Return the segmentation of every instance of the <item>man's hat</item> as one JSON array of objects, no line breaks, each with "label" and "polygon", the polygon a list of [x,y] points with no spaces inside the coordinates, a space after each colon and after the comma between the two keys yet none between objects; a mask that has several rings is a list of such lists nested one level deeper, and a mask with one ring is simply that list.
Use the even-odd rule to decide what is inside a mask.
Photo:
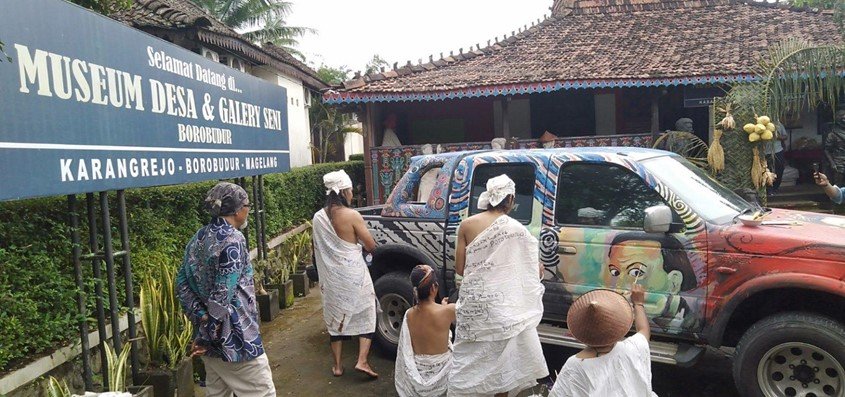
[{"label": "man's hat", "polygon": [[611,290],[600,289],[591,291],[577,299],[570,308],[567,315],[567,326],[574,337],[588,346],[607,346],[621,340],[631,329],[634,317],[632,307],[622,295]]}]

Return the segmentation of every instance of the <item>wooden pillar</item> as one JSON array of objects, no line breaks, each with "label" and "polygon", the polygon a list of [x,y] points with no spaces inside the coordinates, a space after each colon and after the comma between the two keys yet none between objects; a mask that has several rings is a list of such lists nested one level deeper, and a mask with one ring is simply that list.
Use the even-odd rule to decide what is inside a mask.
[{"label": "wooden pillar", "polygon": [[367,205],[374,205],[374,182],[372,176],[372,171],[373,167],[371,155],[371,148],[375,147],[375,137],[377,129],[377,117],[374,104],[369,103],[364,105],[363,111],[359,112],[358,117],[362,124],[362,130],[364,137],[364,169],[365,185],[367,200]]},{"label": "wooden pillar", "polygon": [[659,134],[660,124],[659,108],[660,88],[656,88],[651,96],[651,132],[653,136]]},{"label": "wooden pillar", "polygon": [[502,112],[501,110],[502,121],[502,125],[503,137],[507,140],[505,141],[510,141],[511,135],[510,136],[509,119],[509,104],[511,101],[511,97],[509,96],[502,99],[501,104]]}]

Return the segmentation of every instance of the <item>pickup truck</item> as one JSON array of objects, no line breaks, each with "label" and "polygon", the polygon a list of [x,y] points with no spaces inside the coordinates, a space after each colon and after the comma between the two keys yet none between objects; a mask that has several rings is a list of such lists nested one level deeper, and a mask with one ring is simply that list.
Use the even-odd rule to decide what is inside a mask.
[{"label": "pickup truck", "polygon": [[[383,206],[359,209],[379,247],[372,254],[371,274],[382,309],[375,338],[382,347],[394,351],[404,313],[411,305],[413,294],[408,275],[412,267],[422,262],[438,269],[443,293],[455,298],[461,278],[454,271],[456,231],[462,219],[478,212],[476,202],[488,179],[506,173],[516,184],[515,210],[509,215],[523,223],[539,240],[540,257],[545,270],[544,320],[537,329],[543,343],[582,347],[566,330],[567,307],[580,295],[597,287],[627,291],[635,281],[646,287],[646,309],[652,328],[652,361],[688,366],[701,357],[707,346],[733,348],[733,376],[742,396],[845,396],[845,216],[760,208],[740,197],[691,163],[673,153],[650,149],[606,147],[460,152],[415,157]],[[756,227],[743,225],[737,217],[759,211],[765,214],[763,223]]]}]

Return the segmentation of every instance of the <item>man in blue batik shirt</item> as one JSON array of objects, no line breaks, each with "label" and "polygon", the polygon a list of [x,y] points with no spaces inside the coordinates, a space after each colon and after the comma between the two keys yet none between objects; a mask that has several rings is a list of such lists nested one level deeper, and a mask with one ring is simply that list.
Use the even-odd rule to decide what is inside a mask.
[{"label": "man in blue batik shirt", "polygon": [[823,174],[819,172],[814,172],[814,179],[817,185],[823,187],[824,191],[831,200],[832,201],[837,204],[843,204],[843,193],[845,193],[845,188],[841,188],[835,185],[830,184],[828,178]]},{"label": "man in blue batik shirt", "polygon": [[233,393],[240,397],[276,396],[270,368],[259,331],[259,324],[255,298],[253,272],[245,239],[240,230],[246,227],[250,204],[246,192],[240,186],[222,181],[210,190],[205,201],[205,207],[212,217],[211,222],[199,229],[187,246],[184,258],[177,276],[177,291],[183,308],[197,329],[192,349],[192,356],[201,355],[206,369],[206,397],[222,396],[231,397]]}]

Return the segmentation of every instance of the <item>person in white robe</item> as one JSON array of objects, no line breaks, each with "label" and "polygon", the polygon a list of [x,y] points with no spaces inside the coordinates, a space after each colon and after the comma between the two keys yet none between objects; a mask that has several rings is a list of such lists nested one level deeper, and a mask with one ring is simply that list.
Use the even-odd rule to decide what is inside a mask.
[{"label": "person in white robe", "polygon": [[459,229],[456,256],[456,272],[464,276],[456,306],[456,335],[452,370],[450,374],[449,396],[515,395],[520,391],[536,385],[536,380],[548,376],[548,371],[536,328],[543,314],[542,296],[545,288],[541,283],[542,268],[538,255],[538,242],[522,224],[507,215],[514,206],[515,184],[508,176],[502,175],[487,181],[487,191],[479,196],[478,207],[486,211],[463,220]]},{"label": "person in white robe", "polygon": [[327,190],[326,206],[315,214],[312,220],[314,253],[322,296],[323,316],[330,338],[334,361],[332,371],[335,376],[340,376],[344,373],[341,360],[342,342],[354,336],[359,337],[359,354],[355,369],[373,378],[379,376],[368,365],[368,355],[375,330],[378,306],[372,280],[363,256],[362,246],[370,253],[375,247],[375,242],[368,231],[361,215],[349,207],[352,197],[352,181],[343,170],[326,174],[323,179]]}]

